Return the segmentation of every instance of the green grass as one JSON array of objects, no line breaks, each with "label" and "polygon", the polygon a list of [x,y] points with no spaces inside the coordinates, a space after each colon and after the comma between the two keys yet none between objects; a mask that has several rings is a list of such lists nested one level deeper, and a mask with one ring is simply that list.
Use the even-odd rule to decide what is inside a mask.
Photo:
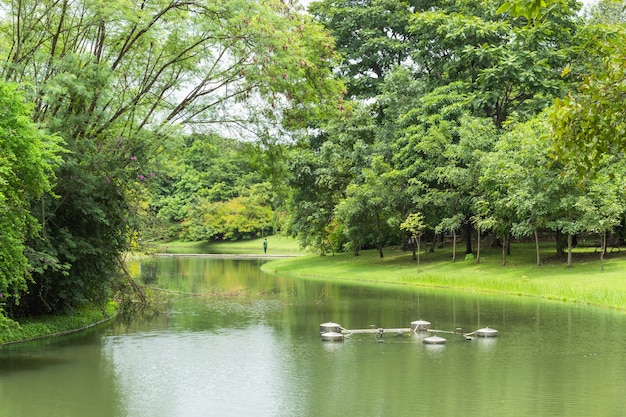
[{"label": "green grass", "polygon": [[489,248],[482,249],[480,265],[472,260],[464,261],[464,255],[457,253],[457,262],[451,262],[452,254],[450,247],[438,249],[434,253],[420,254],[420,267],[411,258],[411,253],[390,249],[385,250],[385,258],[379,258],[377,251],[362,251],[358,257],[346,253],[323,257],[311,255],[303,257],[275,260],[264,265],[264,270],[284,275],[300,276],[318,279],[333,279],[351,281],[366,281],[380,283],[458,289],[472,291],[539,297],[601,306],[618,309],[626,309],[626,252],[606,254],[603,269],[598,255],[591,249],[576,249],[573,268],[568,268],[564,260],[555,259],[553,244],[542,247],[543,264],[537,267],[533,244],[519,243],[514,245],[506,266],[502,266],[501,250]]},{"label": "green grass", "polygon": [[0,345],[10,343],[26,341],[68,333],[86,328],[114,316],[117,311],[117,305],[111,301],[104,311],[99,308],[86,308],[72,315],[60,316],[50,316],[30,317],[16,322],[0,317]]},{"label": "green grass", "polygon": [[[233,254],[263,254],[263,238],[247,240],[238,241],[210,242],[188,242],[178,241],[162,242],[157,245],[157,251],[161,252],[187,254],[196,253]],[[300,254],[304,253],[300,249],[296,240],[291,238],[279,235],[267,236],[268,244],[268,254],[281,255]]]}]

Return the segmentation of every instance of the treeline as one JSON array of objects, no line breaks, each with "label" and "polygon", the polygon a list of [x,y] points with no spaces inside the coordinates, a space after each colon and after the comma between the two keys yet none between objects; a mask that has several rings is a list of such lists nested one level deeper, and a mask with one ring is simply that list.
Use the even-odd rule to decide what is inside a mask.
[{"label": "treeline", "polygon": [[[568,240],[585,231],[605,237],[624,219],[624,110],[626,51],[623,2],[603,0],[590,13],[580,14],[580,2],[552,0],[534,1],[326,0],[312,3],[306,14],[293,1],[180,1],[176,0],[88,2],[83,0],[41,1],[0,1],[0,77],[5,110],[0,110],[0,236],[2,310],[7,316],[71,311],[86,303],[103,303],[115,292],[128,291],[127,280],[120,272],[123,254],[134,244],[164,237],[196,240],[245,239],[280,230],[297,237],[304,246],[321,253],[376,247],[382,256],[384,246],[435,233],[469,236],[496,235],[505,246],[510,236],[534,238],[548,230]],[[480,254],[468,238],[464,251]]]},{"label": "treeline", "polygon": [[225,139],[217,135],[190,135],[182,138],[175,153],[168,153],[162,160],[160,172],[155,178],[147,202],[149,223],[143,229],[142,236],[154,239],[177,239],[193,241],[231,240],[248,239],[278,232],[279,222],[276,197],[272,186],[260,169],[259,153],[256,145],[231,139]]},{"label": "treeline", "polygon": [[[286,215],[274,217],[273,226],[299,238],[302,245],[320,253],[377,248],[383,257],[383,247],[445,234],[464,239],[462,251],[480,256],[480,237],[489,232],[501,244],[504,264],[511,237],[535,240],[538,249],[540,234],[553,233],[557,255],[567,254],[569,265],[576,235],[593,233],[604,246],[610,234],[623,229],[625,209],[624,122],[623,88],[624,72],[624,4],[604,1],[582,15],[579,2],[552,2],[545,8],[519,3],[484,2],[372,1],[364,3],[345,0],[313,2],[309,12],[332,33],[343,59],[335,69],[346,83],[348,99],[340,116],[309,119],[308,129],[293,143],[274,142],[258,149],[259,156],[280,153],[282,157],[262,161],[256,166],[270,168],[274,174],[256,177],[266,196],[267,213],[283,210]],[[242,234],[214,233],[216,220],[224,224],[239,213],[227,197],[211,205],[204,199],[189,205],[188,215],[176,220],[176,236],[189,239],[246,238]],[[237,220],[243,226],[262,211],[257,207]],[[228,210],[216,215],[218,207]],[[537,249],[537,264],[542,263]]]},{"label": "treeline", "polygon": [[[540,232],[550,231],[555,234],[559,253],[570,253],[576,234],[596,233],[604,246],[608,235],[623,223],[626,208],[624,150],[626,131],[624,101],[626,73],[625,15],[623,2],[602,1],[586,14],[580,14],[581,4],[573,1],[513,2],[417,1],[340,1],[313,2],[309,11],[333,34],[343,59],[336,71],[344,77],[351,100],[350,117],[325,121],[290,161],[288,182],[292,190],[288,211],[291,217],[289,228],[306,245],[322,252],[376,247],[383,257],[383,246],[418,238],[425,233],[464,233],[466,253],[474,253],[480,261],[480,237],[488,232],[500,239],[505,264],[510,236],[538,240]],[[478,237],[477,247],[472,247],[472,236]],[[537,249],[537,264],[542,263]]]}]

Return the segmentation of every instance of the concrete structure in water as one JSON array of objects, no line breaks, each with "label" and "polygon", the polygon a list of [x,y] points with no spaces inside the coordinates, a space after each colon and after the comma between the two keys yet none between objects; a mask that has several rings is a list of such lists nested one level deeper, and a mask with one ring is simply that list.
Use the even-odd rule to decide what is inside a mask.
[{"label": "concrete structure in water", "polygon": [[[346,336],[357,334],[373,334],[381,342],[385,334],[391,333],[400,336],[407,334],[411,335],[420,332],[445,333],[450,334],[461,335],[467,340],[472,340],[472,336],[485,337],[494,337],[498,335],[498,331],[487,327],[468,333],[463,333],[462,328],[457,328],[453,331],[434,330],[430,328],[431,323],[423,320],[418,320],[411,322],[411,328],[392,328],[388,329],[382,328],[378,328],[373,325],[366,329],[359,329],[349,330],[344,328],[339,324],[332,322],[327,322],[320,325],[320,336],[323,341],[343,341]],[[435,334],[435,335],[424,338],[422,343],[429,344],[445,344],[447,340],[444,338]]]}]

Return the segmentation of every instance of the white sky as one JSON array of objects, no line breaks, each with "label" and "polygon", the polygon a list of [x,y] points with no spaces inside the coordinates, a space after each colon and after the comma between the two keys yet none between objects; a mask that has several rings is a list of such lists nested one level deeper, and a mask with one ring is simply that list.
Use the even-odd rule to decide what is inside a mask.
[{"label": "white sky", "polygon": [[[580,1],[586,6],[596,3],[597,0],[577,0]],[[306,9],[311,1],[316,1],[314,0],[299,0],[300,4],[302,4],[305,8]]]}]

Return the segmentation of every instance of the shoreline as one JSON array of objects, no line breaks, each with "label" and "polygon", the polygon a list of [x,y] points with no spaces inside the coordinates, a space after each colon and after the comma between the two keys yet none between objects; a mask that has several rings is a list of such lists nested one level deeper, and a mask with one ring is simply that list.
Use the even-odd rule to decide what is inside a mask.
[{"label": "shoreline", "polygon": [[331,257],[304,257],[297,259],[278,260],[263,265],[262,270],[268,273],[290,276],[296,279],[337,280],[359,284],[377,284],[395,286],[407,286],[469,292],[538,298],[626,311],[626,282],[623,278],[626,270],[626,255],[620,254],[605,260],[603,268],[600,261],[582,258],[571,269],[560,263],[546,263],[539,266],[530,264],[522,257],[512,257],[508,265],[502,266],[492,252],[480,264],[465,261],[449,262],[444,251],[430,256],[418,266],[406,253],[387,253],[385,258],[379,258],[375,251],[363,251],[359,257],[344,254]]},{"label": "shoreline", "polygon": [[273,259],[292,258],[302,256],[304,256],[300,254],[252,254],[248,253],[236,254],[219,254],[215,253],[211,254],[199,253],[176,253],[160,252],[152,254],[153,256],[166,257],[202,257],[222,259]]},{"label": "shoreline", "polygon": [[13,345],[44,339],[62,336],[71,334],[83,331],[88,329],[105,323],[111,320],[117,316],[117,314],[105,318],[95,322],[87,324],[78,328],[70,329],[49,334],[44,334],[24,339],[8,341],[9,342],[0,343],[0,348],[4,346]]}]

